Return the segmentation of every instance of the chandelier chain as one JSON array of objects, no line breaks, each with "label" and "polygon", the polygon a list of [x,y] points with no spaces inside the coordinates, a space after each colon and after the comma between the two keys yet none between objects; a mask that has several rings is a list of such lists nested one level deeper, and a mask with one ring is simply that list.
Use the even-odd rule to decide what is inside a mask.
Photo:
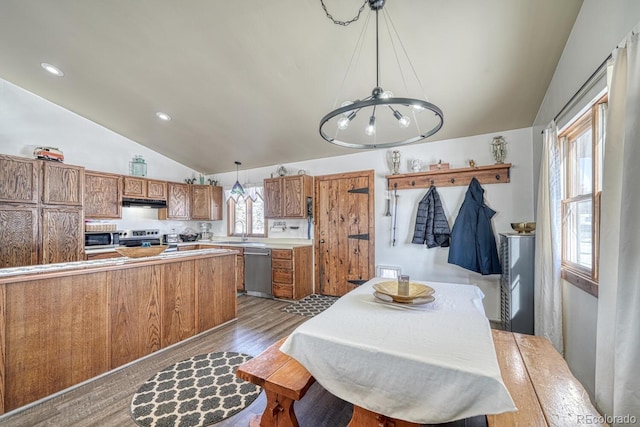
[{"label": "chandelier chain", "polygon": [[346,21],[342,21],[334,19],[332,15],[328,12],[326,5],[325,5],[323,0],[320,0],[323,8],[327,17],[328,18],[333,21],[333,23],[337,25],[346,26],[358,20],[367,3],[368,3],[368,0],[364,0],[364,2],[361,7],[360,7],[356,16],[355,16],[351,19]]}]

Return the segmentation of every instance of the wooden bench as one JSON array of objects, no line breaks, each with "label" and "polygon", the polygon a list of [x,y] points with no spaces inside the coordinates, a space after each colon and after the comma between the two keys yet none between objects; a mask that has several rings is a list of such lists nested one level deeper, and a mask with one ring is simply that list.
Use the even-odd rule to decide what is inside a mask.
[{"label": "wooden bench", "polygon": [[588,395],[581,383],[573,376],[566,362],[546,338],[502,331],[493,330],[493,337],[503,380],[519,411],[487,416],[488,427],[542,426],[603,425],[607,424],[597,424],[597,420],[601,419],[600,415],[591,403]]},{"label": "wooden bench", "polygon": [[298,427],[298,422],[293,407],[294,403],[302,398],[315,380],[307,370],[295,360],[279,350],[286,337],[269,347],[259,355],[239,366],[235,373],[237,377],[258,385],[265,390],[267,401],[266,407],[261,417],[257,417],[251,420],[250,426],[287,427]]},{"label": "wooden bench", "polygon": [[[518,411],[495,415],[486,415],[488,427],[539,426],[554,426],[561,427],[580,424],[599,425],[594,423],[602,418],[592,405],[584,388],[571,373],[563,358],[546,339],[529,335],[493,330],[493,337],[503,380],[517,407]],[[294,412],[294,403],[302,398],[315,380],[305,368],[287,355],[278,350],[286,338],[282,338],[259,355],[237,368],[236,376],[263,387],[267,398],[267,404],[263,415],[252,420],[250,426],[297,427],[298,422]],[[420,424],[391,418],[354,405],[354,412],[348,427],[420,427]]]}]

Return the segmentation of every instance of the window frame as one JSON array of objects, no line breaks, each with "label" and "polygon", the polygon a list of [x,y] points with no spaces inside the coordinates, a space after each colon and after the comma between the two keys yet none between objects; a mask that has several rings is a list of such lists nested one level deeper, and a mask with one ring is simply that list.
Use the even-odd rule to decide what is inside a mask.
[{"label": "window frame", "polygon": [[[558,136],[562,154],[562,198],[561,202],[562,222],[562,250],[561,277],[568,282],[584,290],[594,296],[598,297],[599,265],[599,244],[602,188],[601,189],[602,162],[604,126],[606,125],[606,106],[609,95],[605,93],[592,103],[589,108],[570,123]],[[566,226],[567,210],[569,206],[585,200],[591,200],[591,268],[578,264],[567,259],[567,246]],[[590,193],[569,196],[572,183],[572,177],[576,175],[571,169],[571,163],[568,158],[572,142],[589,129],[591,130],[592,170]],[[604,109],[600,106],[605,105]]]},{"label": "window frame", "polygon": [[[264,238],[268,237],[268,229],[266,219],[263,214],[264,233],[257,233],[253,232],[253,205],[254,201],[249,197],[239,197],[238,200],[243,200],[243,203],[247,203],[247,222],[245,225],[245,237],[255,237]],[[227,202],[227,235],[230,237],[243,237],[242,233],[235,233],[236,215],[236,206],[238,202],[233,198],[229,198]]]}]

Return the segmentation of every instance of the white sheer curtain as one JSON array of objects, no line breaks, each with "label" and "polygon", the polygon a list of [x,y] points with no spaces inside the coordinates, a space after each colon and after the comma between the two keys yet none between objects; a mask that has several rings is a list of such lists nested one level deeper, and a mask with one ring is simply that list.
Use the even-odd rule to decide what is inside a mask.
[{"label": "white sheer curtain", "polygon": [[637,34],[627,37],[625,47],[617,49],[613,54],[614,64],[609,95],[609,102],[604,160],[600,242],[599,289],[596,364],[596,403],[603,413],[613,417],[634,416],[640,421],[640,376],[638,369],[640,362],[640,226],[638,222],[640,215],[640,97],[640,45]]},{"label": "white sheer curtain", "polygon": [[544,132],[543,150],[539,180],[536,221],[535,272],[535,313],[534,318],[535,334],[548,338],[557,350],[562,354],[563,350],[562,319],[562,287],[560,274],[561,268],[561,202],[561,173],[560,154],[556,125],[553,121]]}]

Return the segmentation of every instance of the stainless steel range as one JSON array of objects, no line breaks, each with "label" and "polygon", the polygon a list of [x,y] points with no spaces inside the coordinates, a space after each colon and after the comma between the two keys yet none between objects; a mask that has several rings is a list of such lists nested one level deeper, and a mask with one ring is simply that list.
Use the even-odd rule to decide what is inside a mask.
[{"label": "stainless steel range", "polygon": [[161,244],[161,237],[160,233],[158,229],[148,229],[146,230],[126,230],[120,231],[119,236],[119,241],[121,246],[132,247],[143,246],[143,243],[147,243],[153,246]]}]

